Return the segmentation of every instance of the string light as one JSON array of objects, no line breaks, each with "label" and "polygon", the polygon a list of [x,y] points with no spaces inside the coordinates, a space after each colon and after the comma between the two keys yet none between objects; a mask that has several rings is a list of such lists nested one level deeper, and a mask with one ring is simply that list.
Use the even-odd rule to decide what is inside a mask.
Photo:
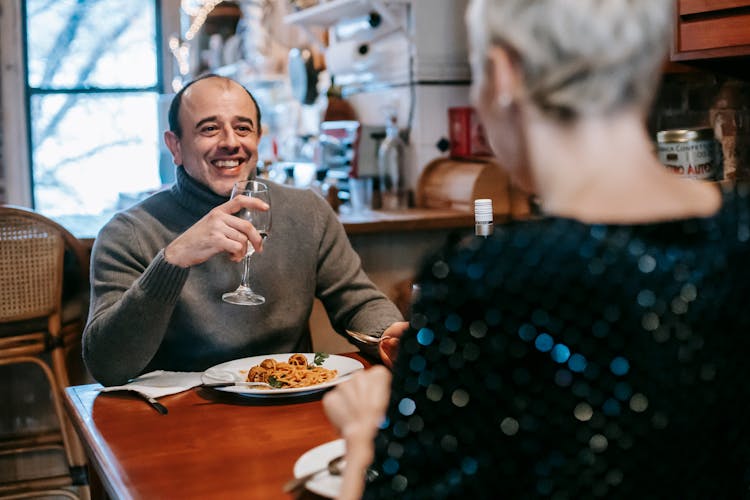
[{"label": "string light", "polygon": [[182,5],[183,10],[194,19],[185,35],[185,39],[189,41],[193,39],[205,22],[209,14],[217,5],[224,0],[204,0],[201,6],[197,10],[189,8],[185,9],[187,1],[183,0]]},{"label": "string light", "polygon": [[201,0],[181,0],[181,7],[182,11],[186,13],[189,16],[194,17],[198,12],[201,6],[204,2]]},{"label": "string light", "polygon": [[[194,39],[198,32],[204,24],[208,16],[218,4],[224,0],[181,0],[181,8],[192,20],[191,24],[184,36],[184,41],[180,39],[176,34],[169,37],[168,44],[170,51],[175,58],[177,62],[179,73],[183,76],[189,74],[189,55],[190,51],[189,42]],[[176,87],[176,81],[173,81],[173,87]]]},{"label": "string light", "polygon": [[185,43],[181,43],[177,35],[174,34],[169,37],[168,44],[170,51],[175,58],[177,62],[180,75],[187,75],[189,72],[189,45]]}]

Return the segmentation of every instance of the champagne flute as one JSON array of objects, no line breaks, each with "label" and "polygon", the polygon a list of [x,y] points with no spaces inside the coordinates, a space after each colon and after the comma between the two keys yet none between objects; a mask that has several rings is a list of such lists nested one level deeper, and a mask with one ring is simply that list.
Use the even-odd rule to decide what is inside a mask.
[{"label": "champagne flute", "polygon": [[[232,192],[232,198],[239,195],[243,195],[262,200],[269,206],[269,210],[241,209],[236,215],[241,218],[250,221],[264,240],[268,237],[271,225],[270,198],[268,186],[255,180],[246,180],[235,183]],[[255,251],[252,245],[248,244],[247,252],[243,260],[243,271],[240,285],[235,291],[224,293],[221,298],[226,302],[238,305],[259,305],[265,303],[266,298],[252,290],[249,283],[250,277],[249,260]]]}]

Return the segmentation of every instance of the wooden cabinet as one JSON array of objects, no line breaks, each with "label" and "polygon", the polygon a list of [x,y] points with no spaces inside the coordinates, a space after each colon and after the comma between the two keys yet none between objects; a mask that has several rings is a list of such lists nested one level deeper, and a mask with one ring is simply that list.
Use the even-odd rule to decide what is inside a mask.
[{"label": "wooden cabinet", "polygon": [[677,0],[677,20],[671,56],[671,60],[676,62],[742,56],[750,56],[750,0]]}]

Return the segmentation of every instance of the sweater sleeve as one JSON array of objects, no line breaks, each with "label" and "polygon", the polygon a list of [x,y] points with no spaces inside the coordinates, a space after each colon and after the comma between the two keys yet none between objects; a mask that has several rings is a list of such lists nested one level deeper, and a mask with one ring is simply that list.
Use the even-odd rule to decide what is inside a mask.
[{"label": "sweater sleeve", "polygon": [[[344,329],[350,329],[378,336],[390,325],[398,321],[403,321],[403,317],[398,309],[372,282],[363,270],[359,256],[352,247],[341,222],[327,203],[314,194],[319,206],[315,211],[318,216],[322,231],[318,256],[317,287],[316,294],[324,304],[330,320],[335,329],[342,334]],[[367,350],[365,346],[359,345],[363,350]]]},{"label": "sweater sleeve", "polygon": [[145,255],[138,240],[137,232],[125,216],[118,215],[104,227],[97,238],[92,253],[91,279],[92,289],[89,317],[83,338],[83,354],[86,365],[94,378],[105,386],[121,384],[141,373],[157,351],[164,337],[172,313],[190,270],[172,265],[166,261],[162,249],[155,256]]}]

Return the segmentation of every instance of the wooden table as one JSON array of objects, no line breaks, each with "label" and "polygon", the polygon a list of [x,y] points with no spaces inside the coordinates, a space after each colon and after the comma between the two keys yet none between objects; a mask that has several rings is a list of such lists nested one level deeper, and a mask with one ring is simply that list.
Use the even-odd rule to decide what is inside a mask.
[{"label": "wooden table", "polygon": [[[197,388],[160,399],[170,412],[162,416],[142,400],[127,394],[99,393],[99,384],[68,387],[65,392],[66,408],[83,442],[90,460],[110,497],[117,499],[198,498],[245,498],[258,499],[293,498],[282,491],[282,485],[293,476],[293,464],[305,451],[339,437],[323,413],[320,394],[295,399],[277,400],[248,398],[204,388]],[[317,498],[310,493],[303,493],[299,498]],[[355,354],[350,354],[355,358],[370,366],[366,360]]]}]

